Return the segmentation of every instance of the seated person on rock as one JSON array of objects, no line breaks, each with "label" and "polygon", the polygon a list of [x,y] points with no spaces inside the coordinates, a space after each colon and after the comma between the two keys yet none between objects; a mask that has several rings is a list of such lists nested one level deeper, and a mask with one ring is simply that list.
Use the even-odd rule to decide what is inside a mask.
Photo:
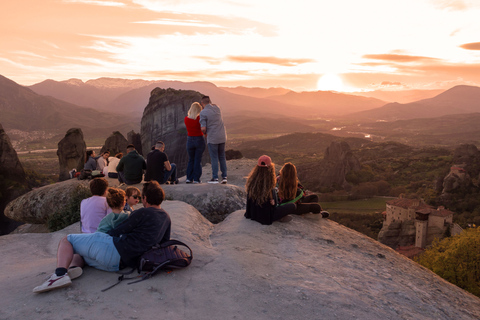
[{"label": "seated person on rock", "polygon": [[126,197],[125,193],[122,189],[116,188],[108,188],[108,192],[106,197],[108,205],[111,209],[112,212],[106,215],[101,221],[98,227],[96,232],[101,232],[105,233],[113,229],[129,217],[130,212],[126,213],[123,210],[126,203]]},{"label": "seated person on rock", "polygon": [[98,159],[102,156],[96,156],[95,151],[91,150],[87,150],[89,151],[86,151],[86,155],[85,159],[84,170],[92,170],[90,171],[96,170],[97,164],[97,159]]},{"label": "seated person on rock", "polygon": [[111,152],[107,151],[103,153],[102,153],[100,157],[97,160],[97,165],[96,170],[98,170],[103,173],[104,169],[104,168],[108,166],[108,159],[110,155],[110,153]]},{"label": "seated person on rock", "polygon": [[139,202],[141,198],[141,193],[139,189],[135,187],[127,187],[125,191],[126,195],[126,202],[124,207],[123,210],[125,213],[132,213],[133,211],[133,206],[137,205]]},{"label": "seated person on rock", "polygon": [[323,218],[327,218],[330,214],[326,211],[323,211],[319,203],[319,197],[315,194],[306,195],[306,191],[297,178],[297,173],[296,166],[289,162],[284,164],[277,179],[279,201],[281,206],[290,203],[294,203],[297,205],[295,215],[303,214],[311,212],[315,214],[321,213]]},{"label": "seated person on rock", "polygon": [[144,207],[133,212],[128,218],[115,228],[106,233],[98,232],[90,234],[71,234],[61,240],[58,247],[57,258],[57,268],[50,278],[41,285],[34,288],[32,292],[39,293],[71,285],[71,279],[79,277],[82,273],[82,268],[85,264],[104,271],[117,271],[126,266],[134,268],[138,267],[140,256],[154,245],[170,239],[171,223],[169,215],[161,208],[161,204],[164,199],[164,191],[156,181],[144,183],[142,194],[142,200]]},{"label": "seated person on rock", "polygon": [[123,153],[118,153],[114,156],[116,157],[109,157],[108,161],[107,172],[106,176],[107,176],[110,178],[114,178],[118,179],[118,173],[116,170],[116,168],[120,160],[123,156]]},{"label": "seated person on rock", "polygon": [[147,168],[145,176],[145,181],[149,181],[154,180],[160,183],[160,184],[164,184],[168,182],[177,184],[178,182],[176,171],[176,167],[175,163],[169,163],[168,156],[164,153],[165,149],[165,144],[161,141],[157,141],[155,145],[155,149],[150,152],[147,156]]},{"label": "seated person on rock", "polygon": [[278,206],[275,185],[276,180],[275,175],[275,168],[270,157],[263,155],[258,160],[257,164],[250,173],[247,178],[246,186],[247,198],[247,203],[245,215],[246,218],[254,220],[265,225],[269,225],[278,220],[285,222],[292,220],[289,214],[294,214],[297,206],[293,203],[286,204],[282,206]]},{"label": "seated person on rock", "polygon": [[96,231],[98,226],[100,222],[111,210],[108,206],[106,196],[107,196],[108,182],[105,178],[95,178],[90,181],[89,185],[92,195],[92,197],[85,199],[81,201],[80,209],[81,223],[81,231],[84,233],[92,233]]},{"label": "seated person on rock", "polygon": [[118,173],[120,182],[125,183],[128,185],[137,184],[141,182],[143,178],[143,172],[147,167],[144,159],[135,149],[134,144],[127,145],[127,155],[121,158],[118,165],[117,164],[116,170]]}]

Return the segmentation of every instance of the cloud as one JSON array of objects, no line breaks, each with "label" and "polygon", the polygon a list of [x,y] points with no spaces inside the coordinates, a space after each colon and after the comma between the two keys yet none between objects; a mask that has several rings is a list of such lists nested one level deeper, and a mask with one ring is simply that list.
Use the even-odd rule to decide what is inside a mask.
[{"label": "cloud", "polygon": [[474,43],[469,43],[461,45],[460,44],[460,48],[462,48],[468,50],[480,50],[480,42],[476,42]]},{"label": "cloud", "polygon": [[122,7],[126,5],[125,3],[114,1],[108,1],[90,0],[63,0],[63,2],[68,3],[76,3],[92,5],[104,6],[111,7]]},{"label": "cloud", "polygon": [[282,66],[297,66],[297,65],[316,61],[312,59],[291,59],[272,57],[250,56],[228,56],[227,59],[232,62],[251,63],[257,63],[272,64]]},{"label": "cloud", "polygon": [[403,86],[405,85],[400,82],[384,81],[382,81],[380,85],[384,87],[390,87]]},{"label": "cloud", "polygon": [[397,54],[369,54],[361,56],[366,59],[379,60],[394,62],[400,63],[409,62],[418,62],[433,61],[437,61],[440,59],[435,58],[420,56],[405,55]]},{"label": "cloud", "polygon": [[431,0],[435,7],[442,10],[447,9],[445,10],[463,11],[468,9],[469,5],[466,1],[462,0]]}]

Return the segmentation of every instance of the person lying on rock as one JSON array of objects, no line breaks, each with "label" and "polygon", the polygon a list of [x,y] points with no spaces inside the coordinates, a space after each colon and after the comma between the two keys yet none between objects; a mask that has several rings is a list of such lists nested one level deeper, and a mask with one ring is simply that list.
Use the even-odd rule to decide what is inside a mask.
[{"label": "person lying on rock", "polygon": [[101,232],[106,233],[114,228],[120,224],[130,216],[130,212],[127,213],[123,210],[126,204],[126,193],[122,189],[114,188],[108,188],[107,199],[108,206],[111,208],[112,212],[106,215],[101,221],[98,227],[96,232]]},{"label": "person lying on rock", "polygon": [[311,212],[315,214],[321,213],[323,218],[329,217],[329,213],[327,211],[323,211],[319,203],[319,197],[315,194],[306,195],[306,191],[299,181],[297,175],[297,171],[295,165],[289,162],[284,164],[277,179],[278,193],[280,206],[290,203],[296,203],[296,209],[295,214],[303,214]]},{"label": "person lying on rock", "polygon": [[33,289],[33,293],[40,293],[71,285],[71,280],[78,277],[83,273],[82,268],[85,264],[104,271],[117,271],[127,266],[137,268],[140,256],[154,245],[169,240],[171,231],[171,221],[169,215],[160,207],[165,197],[164,191],[156,181],[144,183],[142,194],[142,200],[144,207],[133,212],[128,218],[115,228],[106,233],[98,232],[87,234],[71,234],[63,238],[59,243],[57,255],[57,268],[47,281]]},{"label": "person lying on rock", "polygon": [[108,185],[108,181],[104,178],[95,178],[90,181],[89,185],[92,196],[88,198],[81,201],[80,209],[81,223],[81,231],[84,233],[92,233],[96,231],[100,222],[111,210],[108,206],[107,199],[106,200]]},{"label": "person lying on rock", "polygon": [[265,225],[269,225],[278,220],[282,222],[289,222],[292,218],[288,214],[295,214],[296,206],[293,202],[282,206],[278,206],[277,193],[275,189],[275,185],[276,181],[274,164],[269,156],[263,154],[258,160],[257,164],[248,175],[246,184],[247,202],[245,217],[256,221]]}]

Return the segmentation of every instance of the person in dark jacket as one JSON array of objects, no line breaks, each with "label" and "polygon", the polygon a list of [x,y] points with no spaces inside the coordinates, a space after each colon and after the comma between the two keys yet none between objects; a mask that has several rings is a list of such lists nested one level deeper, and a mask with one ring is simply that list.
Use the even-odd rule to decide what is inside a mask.
[{"label": "person in dark jacket", "polygon": [[134,145],[131,144],[127,146],[127,155],[121,158],[115,170],[119,173],[119,180],[121,180],[128,185],[137,184],[141,182],[143,178],[143,171],[147,169],[147,167],[144,159],[135,149]]},{"label": "person in dark jacket", "polygon": [[171,222],[169,215],[160,207],[165,195],[163,189],[156,181],[144,183],[142,195],[143,208],[134,211],[129,218],[107,233],[98,232],[89,234],[71,234],[61,240],[57,251],[57,268],[47,281],[33,289],[33,293],[40,293],[71,285],[71,280],[78,277],[82,274],[82,267],[86,264],[101,270],[110,271],[117,271],[126,266],[137,267],[141,255],[155,245],[170,240]]},{"label": "person in dark jacket", "polygon": [[160,183],[160,184],[164,184],[168,182],[172,184],[178,184],[178,181],[176,171],[176,164],[169,161],[167,154],[163,151],[165,151],[165,144],[161,141],[157,141],[154,148],[147,156],[147,167],[145,175],[145,181],[149,181],[154,180]]}]

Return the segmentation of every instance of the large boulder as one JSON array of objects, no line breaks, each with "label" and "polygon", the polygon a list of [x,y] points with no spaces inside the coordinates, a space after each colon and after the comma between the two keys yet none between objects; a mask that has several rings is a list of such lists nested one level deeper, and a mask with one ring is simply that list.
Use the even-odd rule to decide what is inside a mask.
[{"label": "large boulder", "polygon": [[98,319],[196,319],[200,320],[235,319],[269,320],[274,319],[366,319],[373,320],[396,319],[446,319],[467,320],[480,319],[480,299],[449,283],[423,267],[383,245],[357,232],[315,215],[294,216],[290,223],[275,222],[268,226],[243,218],[243,210],[235,211],[221,223],[214,226],[190,205],[177,201],[165,201],[162,206],[170,215],[172,222],[172,237],[188,244],[193,249],[193,261],[189,267],[171,272],[160,272],[148,280],[129,285],[125,281],[106,292],[100,291],[117,282],[118,274],[89,268],[84,268],[84,274],[69,287],[42,294],[32,294],[32,289],[43,282],[48,275],[55,270],[58,241],[67,234],[79,232],[79,223],[57,232],[48,234],[14,234],[0,237],[0,286],[3,292],[0,311],[0,319],[78,319],[88,317]]},{"label": "large boulder", "polygon": [[217,223],[222,221],[231,213],[240,209],[245,209],[246,201],[246,193],[244,189],[235,185],[227,184],[228,185],[203,183],[198,185],[194,184],[187,184],[169,185],[163,186],[165,193],[166,199],[178,200],[188,203],[194,207],[206,218],[213,223]]},{"label": "large boulder", "polygon": [[9,201],[20,195],[28,190],[25,173],[23,167],[20,162],[16,152],[12,145],[10,140],[0,123],[0,235],[8,233],[15,229],[20,224],[5,217],[3,213],[6,205]]},{"label": "large boulder", "polygon": [[83,131],[79,128],[70,128],[67,132],[62,140],[58,143],[58,147],[57,154],[59,161],[59,181],[70,179],[69,171],[73,169],[79,171],[83,169],[85,160],[86,152],[86,144],[84,140]]},{"label": "large boulder", "polygon": [[[153,145],[159,140],[163,141],[166,146],[165,151],[168,156],[170,162],[177,164],[177,173],[179,177],[185,174],[188,160],[188,156],[186,148],[187,134],[184,119],[192,103],[200,101],[202,96],[199,92],[187,90],[180,90],[155,88],[151,93],[149,103],[144,111],[141,122],[141,133],[142,147],[145,155],[147,154],[146,150],[150,150]],[[206,151],[203,158],[209,153]]]},{"label": "large boulder", "polygon": [[135,131],[133,130],[127,133],[127,140],[129,144],[133,144],[134,145],[137,152],[141,155],[143,155],[143,150],[140,133],[135,133]]},{"label": "large boulder", "polygon": [[110,152],[110,156],[114,156],[118,153],[122,152],[125,156],[127,151],[128,150],[126,150],[129,143],[127,139],[118,131],[115,131],[106,139],[104,144],[101,149],[100,154],[104,152],[109,151]]},{"label": "large boulder", "polygon": [[72,200],[76,195],[90,192],[87,180],[70,179],[66,181],[60,182],[35,189],[15,199],[9,203],[5,209],[5,214],[8,218],[25,223],[38,224],[46,224],[48,220],[55,212],[68,211]]}]

